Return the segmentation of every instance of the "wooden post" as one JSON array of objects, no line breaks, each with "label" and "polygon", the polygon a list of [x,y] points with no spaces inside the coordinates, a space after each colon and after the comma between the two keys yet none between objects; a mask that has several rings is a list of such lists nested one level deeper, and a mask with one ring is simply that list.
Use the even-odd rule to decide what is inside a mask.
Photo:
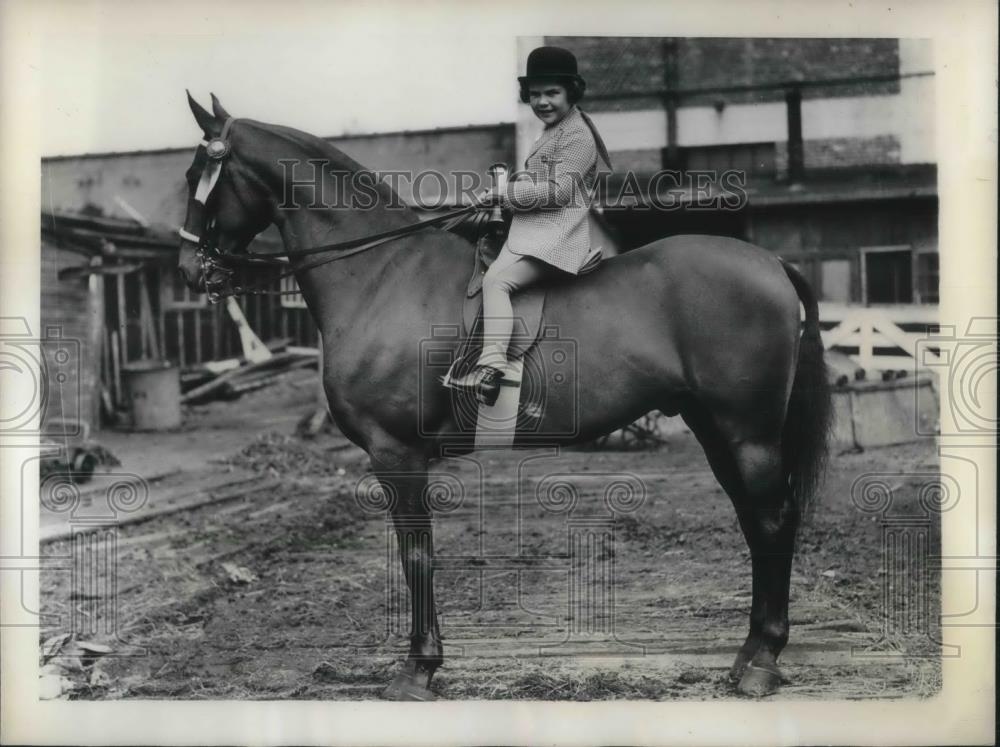
[{"label": "wooden post", "polygon": [[273,357],[270,351],[250,327],[237,300],[231,296],[226,299],[226,308],[238,330],[242,347],[243,355],[248,361],[258,363]]},{"label": "wooden post", "polygon": [[102,381],[106,386],[112,400],[112,404],[117,401],[118,394],[115,390],[115,385],[113,372],[114,366],[112,358],[111,335],[106,323],[103,323],[103,338],[102,342],[103,362],[103,370]]},{"label": "wooden post", "polygon": [[186,364],[186,357],[184,329],[184,308],[179,308],[176,313],[176,319],[178,346],[178,364],[182,369]]},{"label": "wooden post", "polygon": [[793,87],[786,92],[787,125],[788,173],[789,181],[793,183],[801,182],[804,177],[804,147],[802,129],[801,106],[801,90]]},{"label": "wooden post", "polygon": [[166,305],[164,301],[165,296],[164,291],[163,273],[162,268],[157,271],[157,287],[159,291],[158,300],[158,307],[156,317],[159,345],[159,356],[161,360],[167,361],[165,314]]},{"label": "wooden post", "polygon": [[[282,315],[280,303],[281,296],[274,295],[270,297],[269,308],[269,315],[270,321],[269,334],[273,337],[280,337],[280,322]],[[280,290],[280,287],[276,287],[275,290]]]},{"label": "wooden post", "polygon": [[160,355],[160,346],[154,322],[151,301],[145,271],[140,270],[138,274],[140,301],[140,314],[144,331],[144,337],[148,345],[149,357],[153,358]]},{"label": "wooden post", "polygon": [[865,315],[860,324],[859,329],[859,352],[858,357],[859,363],[865,370],[870,372],[875,369],[874,352],[875,329],[871,316]]},{"label": "wooden post", "polygon": [[264,331],[263,322],[262,307],[263,305],[261,296],[251,297],[250,303],[253,305],[254,329],[262,334],[266,334]]},{"label": "wooden post", "polygon": [[125,300],[125,275],[119,274],[115,276],[116,278],[116,293],[118,321],[118,337],[121,355],[120,362],[123,365],[129,361],[127,323],[127,316]]},{"label": "wooden post", "polygon": [[680,169],[679,156],[677,113],[678,103],[677,97],[674,92],[677,86],[677,60],[678,54],[677,41],[673,39],[666,39],[663,43],[664,106],[667,118],[667,129],[666,136],[667,142],[665,162],[663,166],[667,169]]},{"label": "wooden post", "polygon": [[121,352],[119,342],[119,336],[117,331],[112,331],[110,336],[115,397],[115,402],[116,406],[121,406],[125,399],[121,383]]},{"label": "wooden post", "polygon": [[[102,359],[105,355],[104,344],[105,333],[104,278],[100,272],[92,272],[88,279],[88,350],[90,368],[93,379],[90,389],[92,393],[91,411],[88,415],[91,428],[96,430],[100,425],[102,378]],[[102,257],[96,256],[91,259],[91,267],[99,270],[102,265]]]},{"label": "wooden post", "polygon": [[202,343],[203,319],[202,309],[196,308],[194,312],[195,342],[195,362],[200,363],[204,361]]},{"label": "wooden post", "polygon": [[222,341],[221,326],[222,320],[220,307],[217,303],[210,311],[212,332],[212,355],[215,360],[221,360],[224,356]]},{"label": "wooden post", "polygon": [[167,361],[167,341],[166,324],[167,310],[170,306],[172,289],[171,283],[167,281],[168,276],[164,272],[161,265],[158,278],[159,304],[158,326],[161,349],[161,356],[163,360]]}]

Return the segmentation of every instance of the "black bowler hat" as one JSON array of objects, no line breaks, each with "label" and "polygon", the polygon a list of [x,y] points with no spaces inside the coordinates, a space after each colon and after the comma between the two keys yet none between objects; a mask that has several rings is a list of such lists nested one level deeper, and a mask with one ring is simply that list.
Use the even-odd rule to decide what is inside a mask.
[{"label": "black bowler hat", "polygon": [[519,82],[523,85],[527,84],[534,80],[545,79],[572,79],[582,83],[583,79],[578,73],[577,61],[572,52],[563,48],[550,46],[544,46],[535,49],[529,54],[526,67],[526,75],[518,78]]}]

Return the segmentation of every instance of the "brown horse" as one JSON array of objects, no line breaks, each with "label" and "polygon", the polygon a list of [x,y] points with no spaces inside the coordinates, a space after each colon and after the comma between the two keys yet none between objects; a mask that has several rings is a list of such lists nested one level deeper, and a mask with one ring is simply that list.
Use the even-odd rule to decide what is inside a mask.
[{"label": "brown horse", "polygon": [[[736,239],[677,235],[605,261],[594,273],[555,283],[547,294],[545,320],[577,344],[575,399],[557,392],[546,400],[539,431],[564,434],[561,443],[584,442],[629,423],[653,408],[683,417],[703,447],[712,470],[733,503],[752,556],[752,602],[749,631],[730,672],[740,692],[758,695],[775,691],[782,680],[776,662],[788,639],[789,583],[797,526],[824,468],[831,408],[815,298],[800,273],[768,252]],[[388,208],[394,193],[379,184],[377,204],[365,209],[307,209],[315,200],[314,186],[293,183],[281,162],[325,161],[324,181],[334,172],[356,172],[362,167],[322,139],[289,128],[229,117],[213,94],[213,114],[188,97],[196,121],[211,142],[200,148],[188,173],[190,196],[179,267],[191,289],[205,290],[207,266],[198,259],[198,233],[208,230],[220,256],[240,256],[256,234],[273,223],[279,230],[306,303],[323,337],[324,385],[331,414],[341,431],[370,455],[374,473],[389,496],[404,572],[411,594],[412,627],[408,657],[382,696],[395,699],[431,699],[429,684],[443,657],[433,590],[433,549],[431,512],[422,499],[428,462],[461,437],[450,396],[435,376],[421,375],[420,343],[435,324],[457,324],[472,263],[470,243],[451,232],[431,228],[318,267],[302,253],[325,242],[362,237],[419,222],[413,211]],[[214,157],[221,165],[204,204],[195,196]],[[806,310],[801,334],[800,301]],[[330,190],[346,188],[343,178]]]}]

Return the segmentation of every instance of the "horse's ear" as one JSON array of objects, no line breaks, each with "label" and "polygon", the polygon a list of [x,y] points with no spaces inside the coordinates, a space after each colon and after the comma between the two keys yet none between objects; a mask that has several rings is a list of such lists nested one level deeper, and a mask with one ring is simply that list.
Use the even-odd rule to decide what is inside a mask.
[{"label": "horse's ear", "polygon": [[190,108],[198,124],[201,128],[206,137],[214,137],[220,134],[222,127],[220,123],[192,97],[188,90],[187,95]]},{"label": "horse's ear", "polygon": [[214,93],[211,93],[212,106],[215,117],[224,121],[230,118],[230,116],[226,110],[222,106],[219,100]]}]

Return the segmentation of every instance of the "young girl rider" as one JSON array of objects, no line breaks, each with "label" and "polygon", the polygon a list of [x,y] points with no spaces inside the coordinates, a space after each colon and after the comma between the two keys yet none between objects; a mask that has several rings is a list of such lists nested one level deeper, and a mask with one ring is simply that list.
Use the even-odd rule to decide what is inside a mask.
[{"label": "young girl rider", "polygon": [[546,127],[529,154],[523,172],[519,172],[503,194],[494,191],[479,199],[479,207],[488,208],[498,203],[513,216],[507,240],[483,278],[484,347],[476,366],[467,374],[449,382],[450,386],[471,391],[481,403],[492,405],[497,399],[514,321],[510,295],[561,271],[577,275],[591,250],[588,216],[590,195],[598,172],[598,155],[611,168],[606,148],[591,119],[577,105],[585,90],[585,82],[578,73],[577,60],[570,51],[556,47],[539,47],[528,56],[526,75],[519,77],[521,101],[527,103]]}]

